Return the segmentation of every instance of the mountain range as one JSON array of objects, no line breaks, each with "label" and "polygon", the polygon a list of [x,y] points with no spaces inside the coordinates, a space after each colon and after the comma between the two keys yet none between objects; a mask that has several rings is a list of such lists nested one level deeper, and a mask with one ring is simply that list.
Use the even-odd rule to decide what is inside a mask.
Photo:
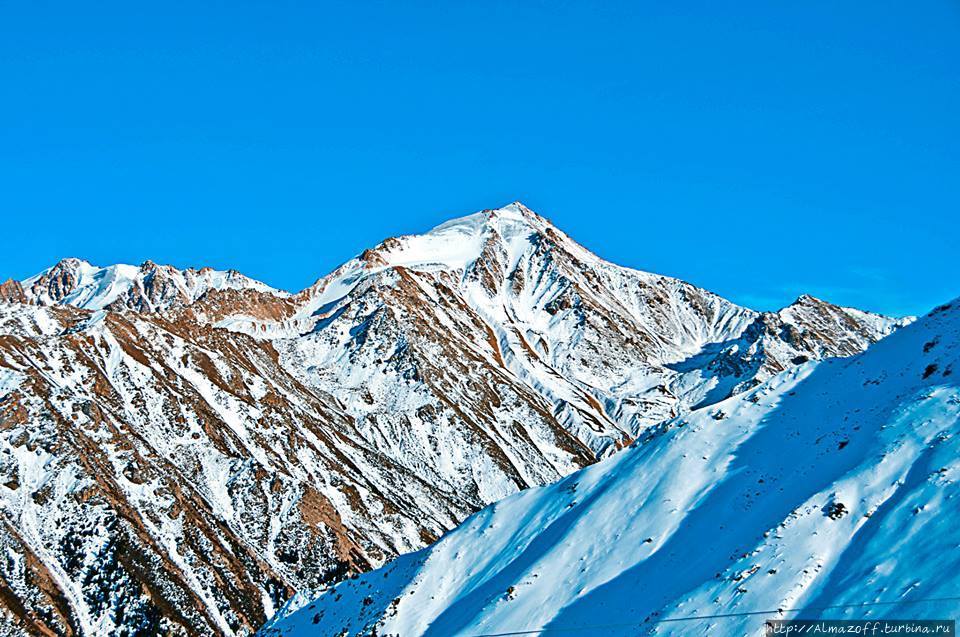
[{"label": "mountain range", "polygon": [[[805,363],[740,394],[648,428],[630,448],[548,486],[527,490],[487,507],[427,549],[402,556],[385,567],[331,587],[314,599],[299,595],[262,633],[263,637],[517,635],[563,632],[580,635],[763,635],[764,620],[804,617],[862,620],[955,618],[960,612],[960,530],[955,521],[960,492],[960,342],[960,298],[853,357]],[[837,627],[805,632],[828,634]]]},{"label": "mountain range", "polygon": [[[590,491],[577,475],[597,481],[623,463],[616,480],[640,482],[619,494],[621,505],[638,507],[633,489],[668,489],[667,476],[680,485],[703,484],[679,506],[724,476],[725,464],[705,463],[688,476],[673,444],[673,430],[750,429],[738,413],[766,407],[816,369],[815,361],[857,355],[892,333],[920,333],[909,323],[804,296],[778,312],[757,312],[677,279],[620,267],[596,257],[538,214],[517,203],[449,221],[423,234],[386,239],[298,293],[281,291],[232,271],[180,269],[155,264],[98,266],[68,258],[33,277],[0,285],[0,548],[0,634],[250,635],[285,606],[283,632],[306,616],[292,611],[319,590],[345,590],[372,581],[349,579],[403,555],[382,577],[393,591],[411,584],[406,578],[434,577],[416,551],[444,537],[431,551],[444,551],[478,532],[477,520],[531,506],[546,493],[586,489],[570,510],[582,512]],[[351,620],[324,607],[323,630],[390,627],[402,614],[380,589]],[[512,621],[485,611],[488,598],[474,595],[452,626],[507,626]],[[666,531],[627,520],[629,528],[650,528],[651,542],[630,547],[638,561],[668,540]],[[743,438],[691,440],[721,458]],[[560,611],[548,605],[527,619],[545,625]],[[661,605],[640,610],[662,613],[678,589],[666,586]],[[494,583],[476,581],[488,593],[506,580],[488,572]],[[458,604],[453,583],[436,599]],[[505,498],[452,533],[468,516]]]}]

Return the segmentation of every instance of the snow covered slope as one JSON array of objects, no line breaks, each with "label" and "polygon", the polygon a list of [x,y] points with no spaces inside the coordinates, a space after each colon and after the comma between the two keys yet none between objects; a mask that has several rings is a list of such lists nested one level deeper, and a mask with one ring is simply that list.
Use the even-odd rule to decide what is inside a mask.
[{"label": "snow covered slope", "polygon": [[98,634],[123,627],[200,634],[250,634],[294,591],[308,591],[426,545],[484,506],[528,487],[549,484],[622,448],[659,421],[722,400],[805,360],[856,354],[903,323],[805,297],[778,313],[756,313],[677,279],[626,269],[601,260],[521,204],[450,221],[423,235],[387,239],[296,295],[278,292],[236,273],[147,265],[98,268],[70,259],[27,281],[0,285],[0,489],[0,545],[18,559],[0,560],[0,607],[18,632]]},{"label": "snow covered slope", "polygon": [[404,637],[503,634],[548,628],[593,635],[680,634],[759,634],[763,618],[742,612],[883,602],[891,604],[811,613],[836,617],[956,617],[960,601],[915,604],[915,600],[960,597],[960,374],[960,299],[942,307],[855,357],[807,364],[782,373],[746,393],[664,423],[646,432],[631,448],[545,488],[527,490],[480,511],[428,549],[399,558],[383,568],[336,585],[313,601],[297,600],[299,610],[270,624],[264,636],[400,635]]}]

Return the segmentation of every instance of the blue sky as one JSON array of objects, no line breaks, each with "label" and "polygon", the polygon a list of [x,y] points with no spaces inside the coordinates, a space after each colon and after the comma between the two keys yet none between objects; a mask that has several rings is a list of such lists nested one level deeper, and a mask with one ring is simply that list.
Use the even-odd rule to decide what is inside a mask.
[{"label": "blue sky", "polygon": [[838,302],[891,313],[919,313],[960,293],[960,3],[956,2],[813,2],[481,2],[393,3],[355,2],[90,3],[6,2],[0,6],[0,198],[5,239],[0,256],[0,277],[24,278],[68,255],[98,263],[157,261],[183,266],[232,267],[281,288],[300,289],[356,253],[391,235],[422,231],[450,217],[520,199],[602,256],[618,263],[683,278],[761,310],[786,304],[804,291]]}]

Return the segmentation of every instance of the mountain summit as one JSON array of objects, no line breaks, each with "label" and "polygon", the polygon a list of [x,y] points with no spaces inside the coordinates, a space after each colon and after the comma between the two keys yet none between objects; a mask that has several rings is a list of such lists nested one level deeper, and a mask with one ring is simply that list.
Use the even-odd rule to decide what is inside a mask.
[{"label": "mountain summit", "polygon": [[424,234],[387,239],[296,294],[281,292],[231,271],[183,270],[155,265],[97,267],[73,258],[0,291],[0,547],[25,559],[0,563],[0,606],[17,632],[101,635],[115,630],[235,635],[250,634],[296,592],[312,591],[432,542],[479,509],[529,487],[552,483],[641,439],[659,422],[722,403],[806,361],[856,354],[906,323],[805,297],[777,313],[756,312],[677,279],[624,268],[602,260],[520,203],[446,222]]}]

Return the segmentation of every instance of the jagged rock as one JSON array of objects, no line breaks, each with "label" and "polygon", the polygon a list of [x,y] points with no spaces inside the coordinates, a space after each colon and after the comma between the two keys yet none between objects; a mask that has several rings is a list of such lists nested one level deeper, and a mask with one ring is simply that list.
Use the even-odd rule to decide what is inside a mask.
[{"label": "jagged rock", "polygon": [[18,281],[9,278],[8,280],[0,284],[0,302],[17,303],[27,303],[27,298],[22,287]]}]

